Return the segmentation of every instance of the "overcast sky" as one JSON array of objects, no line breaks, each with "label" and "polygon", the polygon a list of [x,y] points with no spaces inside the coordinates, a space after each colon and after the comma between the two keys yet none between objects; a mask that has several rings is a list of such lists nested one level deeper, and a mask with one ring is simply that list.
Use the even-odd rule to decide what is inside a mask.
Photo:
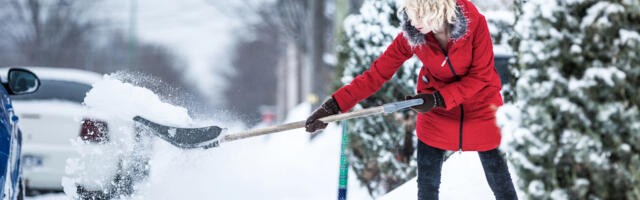
[{"label": "overcast sky", "polygon": [[[239,7],[231,5],[233,1],[207,0],[137,0],[137,34],[140,40],[161,44],[168,47],[179,56],[183,58],[187,65],[183,67],[187,79],[196,85],[207,95],[221,101],[224,98],[219,98],[221,90],[225,87],[225,81],[220,77],[221,73],[230,69],[230,61],[233,51],[233,44],[238,34],[236,30],[242,25],[242,21],[231,16],[230,11]],[[128,32],[131,0],[106,0],[99,6],[97,14],[115,20],[111,24]]]}]

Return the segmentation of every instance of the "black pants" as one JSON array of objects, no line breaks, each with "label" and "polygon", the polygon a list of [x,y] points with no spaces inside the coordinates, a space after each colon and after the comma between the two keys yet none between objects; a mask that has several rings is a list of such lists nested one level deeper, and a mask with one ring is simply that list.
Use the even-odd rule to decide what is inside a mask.
[{"label": "black pants", "polygon": [[[444,161],[445,150],[440,149],[429,146],[420,141],[418,144],[418,200],[425,200],[438,199],[442,165]],[[489,185],[494,195],[497,200],[512,200],[517,198],[513,184],[506,163],[499,150],[497,148],[489,151],[478,152]]]}]

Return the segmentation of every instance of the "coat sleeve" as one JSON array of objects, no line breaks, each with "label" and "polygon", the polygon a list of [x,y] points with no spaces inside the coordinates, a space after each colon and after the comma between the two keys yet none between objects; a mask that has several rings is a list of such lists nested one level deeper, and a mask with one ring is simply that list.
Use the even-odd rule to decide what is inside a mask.
[{"label": "coat sleeve", "polygon": [[396,36],[393,42],[389,45],[383,54],[373,62],[369,69],[362,74],[354,78],[349,84],[345,85],[331,95],[337,102],[340,108],[341,112],[346,112],[353,108],[357,103],[378,91],[386,81],[390,80],[397,70],[405,61],[413,56],[412,50],[402,32]]},{"label": "coat sleeve", "polygon": [[484,16],[480,15],[478,19],[478,24],[475,29],[472,44],[472,60],[470,68],[467,74],[462,76],[459,80],[446,85],[439,90],[445,102],[446,108],[444,109],[449,110],[458,106],[466,100],[472,97],[482,89],[488,86],[495,77],[494,66],[494,56],[491,37]]}]

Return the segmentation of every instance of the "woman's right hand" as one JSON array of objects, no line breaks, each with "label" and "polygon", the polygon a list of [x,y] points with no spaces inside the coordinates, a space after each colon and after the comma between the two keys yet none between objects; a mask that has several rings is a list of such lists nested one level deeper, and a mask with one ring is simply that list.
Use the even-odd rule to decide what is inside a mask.
[{"label": "woman's right hand", "polygon": [[341,111],[338,105],[336,100],[332,98],[329,98],[307,118],[305,125],[305,128],[307,132],[312,133],[316,132],[318,130],[325,129],[328,124],[323,122],[317,119],[332,115],[337,114]]}]

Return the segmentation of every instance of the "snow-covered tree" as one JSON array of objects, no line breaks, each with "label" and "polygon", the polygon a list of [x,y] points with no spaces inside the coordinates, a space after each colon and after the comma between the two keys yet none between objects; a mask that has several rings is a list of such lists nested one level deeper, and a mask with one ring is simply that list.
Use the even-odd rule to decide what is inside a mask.
[{"label": "snow-covered tree", "polygon": [[[416,175],[416,164],[414,151],[417,139],[414,135],[415,123],[415,113],[406,111],[399,113],[349,120],[347,125],[350,136],[350,164],[363,184],[368,188],[372,196],[377,196],[385,193],[405,182]],[[346,39],[337,49],[341,62],[338,63],[338,69],[344,69],[339,72],[337,85],[341,86],[350,82],[355,77],[369,69],[374,60],[378,58],[401,30],[399,25],[400,21],[396,14],[399,5],[393,0],[366,0],[360,10],[360,14],[348,16],[345,22]],[[420,65],[415,57],[406,62],[386,84],[375,94],[359,103],[355,109],[377,106],[390,102],[402,100],[405,95],[414,94],[417,76]]]},{"label": "snow-covered tree", "polygon": [[513,47],[517,55],[516,74],[519,78],[512,86],[515,93],[514,102],[501,108],[498,120],[505,136],[512,133],[513,137],[505,147],[520,179],[518,185],[530,199],[640,199],[640,94],[640,24],[640,3],[636,0],[578,0],[564,1],[531,0],[515,2],[522,5],[514,31],[520,35]]}]

